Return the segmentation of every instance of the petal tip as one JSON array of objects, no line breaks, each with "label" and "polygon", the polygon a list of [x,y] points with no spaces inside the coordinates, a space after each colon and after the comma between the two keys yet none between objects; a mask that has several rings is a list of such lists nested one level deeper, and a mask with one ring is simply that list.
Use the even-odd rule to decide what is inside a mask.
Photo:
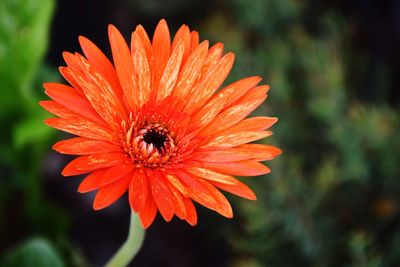
[{"label": "petal tip", "polygon": [[275,156],[278,156],[282,154],[283,152],[283,150],[279,148],[274,147],[276,148]]},{"label": "petal tip", "polygon": [[108,31],[116,30],[116,28],[113,24],[109,23],[111,24],[108,24]]},{"label": "petal tip", "polygon": [[141,224],[142,228],[146,230],[147,229],[150,227],[151,223],[143,224],[143,222],[141,222]]},{"label": "petal tip", "polygon": [[230,51],[230,53],[229,51],[226,55],[227,58],[228,56],[230,60],[234,60],[235,56],[235,54],[234,53]]},{"label": "petal tip", "polygon": [[163,17],[162,20],[161,18],[158,24],[159,25],[163,25],[164,26],[165,25],[166,27],[167,23],[166,21]]},{"label": "petal tip", "polygon": [[53,125],[53,122],[58,118],[48,118],[44,120],[44,123],[48,126],[53,127],[52,123]]},{"label": "petal tip", "polygon": [[197,221],[186,220],[186,221],[190,226],[195,227],[197,225]]},{"label": "petal tip", "polygon": [[154,219],[152,220],[144,221],[144,220],[140,218],[140,222],[141,226],[145,229],[149,228],[152,223],[153,223]]},{"label": "petal tip", "polygon": [[256,75],[255,74],[254,79],[258,80],[259,83],[262,79],[263,81],[263,77],[259,76],[260,75]]},{"label": "petal tip", "polygon": [[108,206],[104,204],[106,203],[104,203],[97,198],[96,197],[93,203],[93,209],[96,211],[103,209]]},{"label": "petal tip", "polygon": [[257,197],[255,193],[251,190],[247,195],[247,199],[252,201],[256,201],[257,199]]},{"label": "petal tip", "polygon": [[74,176],[73,174],[68,173],[68,170],[63,169],[61,173],[61,175],[65,177]]},{"label": "petal tip", "polygon": [[143,26],[140,24],[138,24],[135,29],[135,31],[140,30],[144,30]]},{"label": "petal tip", "polygon": [[43,81],[42,86],[44,89],[48,89],[51,85],[52,84],[54,83],[51,82],[44,82]]},{"label": "petal tip", "polygon": [[60,145],[58,141],[57,143],[55,143],[52,147],[52,149],[60,153],[59,151],[60,149]]},{"label": "petal tip", "polygon": [[46,103],[48,103],[48,100],[41,100],[43,101],[39,101],[38,103],[41,107],[45,109]]},{"label": "petal tip", "polygon": [[86,188],[88,187],[84,184],[86,183],[81,182],[79,186],[78,187],[77,192],[81,194],[83,194],[94,190],[96,189]]},{"label": "petal tip", "polygon": [[217,212],[221,215],[225,217],[225,218],[232,219],[233,217],[233,211],[231,207],[229,205],[229,209],[218,210]]},{"label": "petal tip", "polygon": [[68,62],[69,59],[74,56],[74,54],[70,52],[66,51],[63,51],[62,54],[62,56],[65,62]]},{"label": "petal tip", "polygon": [[65,66],[60,66],[58,69],[61,74],[63,74],[67,69],[67,67]]},{"label": "petal tip", "polygon": [[95,204],[93,204],[93,210],[97,211],[102,209],[102,207]]},{"label": "petal tip", "polygon": [[216,42],[218,43],[215,43],[213,47],[215,48],[213,49],[219,49],[223,50],[224,48],[224,44],[220,42]]},{"label": "petal tip", "polygon": [[77,192],[82,194],[87,192],[84,191],[86,190],[84,190],[79,186],[77,190]]},{"label": "petal tip", "polygon": [[87,41],[89,40],[85,37],[81,35],[79,35],[78,38],[78,40],[82,47],[82,43],[86,42]]},{"label": "petal tip", "polygon": [[109,24],[108,27],[108,34],[110,39],[112,38],[116,38],[114,37],[117,33],[119,35],[120,33],[118,29],[112,24]]},{"label": "petal tip", "polygon": [[84,53],[85,53],[85,47],[87,50],[88,46],[90,46],[91,42],[89,39],[84,36],[80,35],[79,34],[78,39],[79,43]]}]

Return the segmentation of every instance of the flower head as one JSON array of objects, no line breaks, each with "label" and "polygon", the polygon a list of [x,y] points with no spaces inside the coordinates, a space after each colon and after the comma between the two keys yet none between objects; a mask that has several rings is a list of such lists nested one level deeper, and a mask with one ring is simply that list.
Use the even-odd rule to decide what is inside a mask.
[{"label": "flower head", "polygon": [[183,25],[176,34],[171,44],[169,31],[165,20],[160,20],[151,42],[143,27],[138,26],[132,34],[129,48],[121,33],[111,24],[108,31],[113,63],[90,41],[84,37],[79,37],[84,56],[78,53],[63,53],[67,67],[60,67],[60,72],[70,85],[55,83],[45,83],[44,87],[47,94],[52,100],[39,103],[47,110],[58,117],[45,120],[49,126],[78,136],[56,143],[53,147],[57,152],[79,156],[67,165],[61,173],[65,176],[88,174],[80,184],[78,191],[82,193],[97,190],[93,206],[95,210],[106,208],[128,191],[131,208],[138,213],[143,226],[147,227],[153,222],[158,210],[167,222],[175,215],[193,225],[197,224],[197,215],[192,200],[227,217],[232,218],[231,206],[220,190],[226,191],[244,198],[255,200],[256,196],[248,187],[232,176],[251,176],[265,174],[271,171],[259,161],[269,160],[280,154],[280,150],[272,146],[248,143],[271,135],[271,131],[265,131],[278,120],[271,117],[246,117],[266,99],[269,87],[265,85],[258,86],[261,77],[248,77],[220,89],[234,62],[234,53],[223,54],[223,45],[218,43],[209,48],[208,41],[199,42],[198,33]]}]

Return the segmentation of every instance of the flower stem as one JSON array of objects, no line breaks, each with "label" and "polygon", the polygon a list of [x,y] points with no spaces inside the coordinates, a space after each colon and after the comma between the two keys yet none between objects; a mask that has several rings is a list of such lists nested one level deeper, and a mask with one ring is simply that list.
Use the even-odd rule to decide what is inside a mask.
[{"label": "flower stem", "polygon": [[129,233],[126,241],[115,254],[108,262],[104,267],[126,267],[136,255],[140,249],[142,245],[144,238],[145,232],[143,228],[141,227],[138,216],[134,211],[131,211],[131,215]]}]

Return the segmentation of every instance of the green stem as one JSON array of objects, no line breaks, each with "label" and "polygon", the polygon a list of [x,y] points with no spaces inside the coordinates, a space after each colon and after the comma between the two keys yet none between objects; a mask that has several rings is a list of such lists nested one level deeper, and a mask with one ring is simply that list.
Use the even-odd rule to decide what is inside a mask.
[{"label": "green stem", "polygon": [[109,261],[104,267],[126,267],[136,255],[140,249],[142,245],[144,238],[145,232],[140,224],[138,216],[134,211],[131,211],[131,216],[129,232],[127,240],[125,242],[116,253]]}]

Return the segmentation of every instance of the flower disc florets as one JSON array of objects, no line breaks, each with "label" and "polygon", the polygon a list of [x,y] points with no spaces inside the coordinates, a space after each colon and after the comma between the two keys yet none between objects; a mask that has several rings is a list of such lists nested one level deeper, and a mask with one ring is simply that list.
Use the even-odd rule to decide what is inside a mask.
[{"label": "flower disc florets", "polygon": [[136,167],[139,168],[143,167],[154,168],[162,167],[170,161],[176,154],[177,148],[174,141],[173,136],[166,127],[156,123],[157,124],[152,124],[142,125],[135,127],[135,124],[132,125],[126,135],[124,150],[128,153]]}]

